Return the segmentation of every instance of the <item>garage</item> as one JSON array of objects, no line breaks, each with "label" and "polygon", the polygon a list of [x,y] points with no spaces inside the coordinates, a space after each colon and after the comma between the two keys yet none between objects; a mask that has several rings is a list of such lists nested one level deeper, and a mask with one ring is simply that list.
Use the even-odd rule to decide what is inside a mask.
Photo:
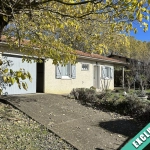
[{"label": "garage", "polygon": [[27,79],[23,80],[27,83],[28,87],[27,91],[23,88],[19,89],[18,85],[16,84],[18,83],[15,83],[12,85],[9,84],[4,86],[3,91],[3,93],[4,95],[19,94],[36,93],[36,71],[37,73],[36,68],[36,63],[32,62],[33,63],[29,63],[25,61],[26,62],[22,62],[22,57],[17,55],[14,55],[4,54],[1,56],[11,62],[11,66],[8,66],[8,68],[14,70],[12,71],[17,71],[21,69],[21,68],[26,69],[24,70],[30,72],[32,78],[32,82],[31,82]]}]

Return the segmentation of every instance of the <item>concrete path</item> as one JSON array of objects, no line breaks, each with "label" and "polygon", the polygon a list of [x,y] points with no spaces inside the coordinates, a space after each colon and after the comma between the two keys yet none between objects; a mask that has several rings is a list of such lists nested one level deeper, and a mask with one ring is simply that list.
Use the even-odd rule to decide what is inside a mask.
[{"label": "concrete path", "polygon": [[22,95],[1,97],[22,111],[35,120],[42,124],[62,138],[80,150],[113,150],[120,149],[121,145],[129,138],[127,137],[133,137],[139,131],[136,124],[131,120],[126,120],[125,118],[121,118],[115,119],[108,113],[83,106],[74,100],[65,98],[64,96],[48,94],[32,94],[28,95]]}]

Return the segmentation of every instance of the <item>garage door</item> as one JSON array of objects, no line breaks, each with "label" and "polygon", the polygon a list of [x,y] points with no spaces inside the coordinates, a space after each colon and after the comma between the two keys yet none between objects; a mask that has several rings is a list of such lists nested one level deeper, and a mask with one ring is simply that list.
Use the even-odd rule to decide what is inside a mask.
[{"label": "garage door", "polygon": [[13,64],[9,67],[7,68],[11,69],[10,68],[14,70],[12,71],[16,71],[20,69],[20,68],[24,68],[25,70],[30,72],[32,78],[32,82],[31,83],[28,79],[24,80],[28,85],[28,87],[27,92],[25,89],[21,88],[20,90],[17,84],[18,83],[14,83],[14,85],[6,85],[4,90],[3,91],[4,94],[9,94],[7,95],[14,94],[21,94],[32,93],[36,93],[36,63],[33,62],[33,63],[22,62],[22,58],[20,56],[6,55],[3,54],[3,57],[5,57],[13,63],[10,64]]}]

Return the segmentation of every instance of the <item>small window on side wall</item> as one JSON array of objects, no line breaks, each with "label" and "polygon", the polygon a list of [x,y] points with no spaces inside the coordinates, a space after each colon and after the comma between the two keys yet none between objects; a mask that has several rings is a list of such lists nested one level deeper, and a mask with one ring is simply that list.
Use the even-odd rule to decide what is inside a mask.
[{"label": "small window on side wall", "polygon": [[82,66],[81,70],[84,71],[88,71],[89,69],[89,64],[87,64],[83,63]]}]

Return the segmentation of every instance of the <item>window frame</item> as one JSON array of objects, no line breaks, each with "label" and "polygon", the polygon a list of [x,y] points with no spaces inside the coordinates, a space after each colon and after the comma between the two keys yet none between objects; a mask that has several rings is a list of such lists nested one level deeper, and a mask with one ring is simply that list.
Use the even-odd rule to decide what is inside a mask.
[{"label": "window frame", "polygon": [[[72,79],[76,79],[76,64],[67,63],[66,65],[60,64],[55,65],[55,78],[58,79],[67,79],[65,80]],[[66,68],[65,67],[67,64],[69,68],[64,69]],[[63,75],[66,74],[66,69],[67,70],[67,74],[69,75]],[[63,71],[65,70],[65,72]]]},{"label": "window frame", "polygon": [[[70,68],[68,69],[67,67],[67,73],[68,75],[61,75],[61,79],[71,79],[71,63],[69,63],[65,65],[61,65],[61,74],[63,71],[62,70],[67,66]],[[64,70],[66,71],[66,69]],[[66,72],[64,73],[66,74]]]},{"label": "window frame", "polygon": [[[101,78],[104,79],[109,79],[107,80],[112,79],[113,79],[113,76],[114,74],[112,66],[108,66],[105,65],[101,66]],[[103,70],[105,74],[102,74],[102,72]],[[108,71],[109,69],[109,73]],[[106,68],[107,68],[108,69],[106,69]],[[107,73],[106,71],[107,70]],[[107,75],[107,76],[106,77],[106,75]]]},{"label": "window frame", "polygon": [[[81,63],[81,71],[89,71],[90,69],[90,67],[89,63]],[[83,69],[82,65],[88,65],[88,69]]]}]

